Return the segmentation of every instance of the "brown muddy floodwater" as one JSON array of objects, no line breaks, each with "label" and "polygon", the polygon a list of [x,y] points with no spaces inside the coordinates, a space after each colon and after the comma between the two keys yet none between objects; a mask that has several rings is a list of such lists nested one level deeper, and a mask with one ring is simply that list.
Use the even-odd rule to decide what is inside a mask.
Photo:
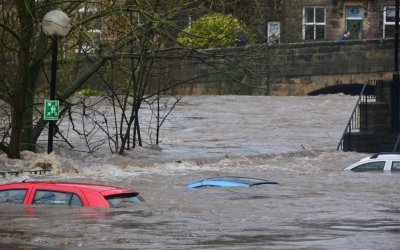
[{"label": "brown muddy floodwater", "polygon": [[[400,212],[399,185],[400,173],[367,172],[359,173],[342,170],[348,165],[366,155],[358,153],[335,151],[337,144],[355,102],[355,97],[340,95],[311,97],[272,97],[222,96],[188,97],[177,108],[172,118],[174,122],[166,125],[162,133],[163,141],[159,150],[144,148],[123,156],[109,155],[106,150],[89,155],[81,152],[69,152],[57,147],[55,155],[24,153],[24,159],[17,161],[0,157],[0,164],[7,168],[29,167],[32,162],[49,161],[60,169],[72,166],[78,169],[78,173],[68,172],[38,176],[15,176],[0,179],[0,184],[24,179],[49,180],[64,180],[107,184],[137,189],[147,201],[129,208],[109,209],[91,209],[63,207],[0,205],[0,249],[254,249],[382,249],[395,250],[400,249]],[[202,179],[217,176],[243,176],[261,178],[276,181],[280,185],[267,185],[248,188],[211,188],[187,189],[186,184]]]}]

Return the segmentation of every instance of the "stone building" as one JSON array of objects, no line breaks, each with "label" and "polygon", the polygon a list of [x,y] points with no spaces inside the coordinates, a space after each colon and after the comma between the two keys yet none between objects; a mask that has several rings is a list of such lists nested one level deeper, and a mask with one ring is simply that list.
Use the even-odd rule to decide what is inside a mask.
[{"label": "stone building", "polygon": [[343,33],[348,30],[351,32],[351,39],[362,39],[385,38],[393,36],[395,21],[395,0],[295,0],[281,0],[280,4],[280,14],[277,20],[271,20],[266,25],[266,35],[269,39],[273,36],[279,36],[281,42],[293,42],[323,40],[332,41],[341,39]]},{"label": "stone building", "polygon": [[[259,9],[249,6],[250,10],[232,11],[246,22],[255,37],[255,43],[290,43],[306,41],[333,41],[340,40],[344,32],[349,30],[351,34],[350,39],[371,39],[392,37],[395,24],[394,18],[395,14],[394,8],[395,0],[259,0]],[[116,35],[112,31],[115,24],[115,18],[105,18],[87,22],[79,26],[82,36],[75,38],[78,42],[74,49],[76,53],[86,52],[90,53],[100,49],[100,44],[115,39]],[[84,4],[73,14],[73,18],[80,21],[91,18],[98,11],[98,7],[94,7],[90,4]],[[183,15],[180,23],[183,29],[197,18],[204,14],[201,10]],[[126,19],[136,20],[140,26],[140,15],[133,11],[121,14]],[[121,5],[128,4],[129,0],[119,0]],[[167,42],[165,46],[175,46]]]},{"label": "stone building", "polygon": [[[363,39],[372,39],[393,37],[395,22],[394,18],[395,14],[394,8],[395,0],[282,0],[264,0],[259,2],[263,11],[253,9],[249,11],[243,11],[243,13],[235,12],[241,18],[245,20],[255,36],[255,43],[289,43],[307,41],[332,41],[341,40],[343,33],[348,30],[351,33],[350,40]],[[81,51],[91,52],[99,46],[99,41],[108,40],[109,37],[114,38],[114,34],[110,35],[107,29],[113,25],[105,19],[98,23],[90,22],[86,24],[86,37],[90,38],[91,44],[85,41],[81,42],[79,47],[76,47],[76,52]],[[95,13],[96,9],[88,7],[86,3],[77,13],[76,18],[82,19]],[[186,16],[183,16],[181,22],[183,28],[190,24],[191,21],[199,17],[202,12],[197,13],[190,13]],[[141,19],[133,12],[127,14],[129,18],[140,20]]]}]

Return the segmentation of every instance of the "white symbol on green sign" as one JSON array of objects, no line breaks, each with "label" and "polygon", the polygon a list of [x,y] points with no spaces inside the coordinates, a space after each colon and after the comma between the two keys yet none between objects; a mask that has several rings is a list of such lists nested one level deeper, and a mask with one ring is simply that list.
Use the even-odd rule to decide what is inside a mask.
[{"label": "white symbol on green sign", "polygon": [[59,101],[57,100],[45,100],[44,107],[44,120],[58,120],[59,108]]}]

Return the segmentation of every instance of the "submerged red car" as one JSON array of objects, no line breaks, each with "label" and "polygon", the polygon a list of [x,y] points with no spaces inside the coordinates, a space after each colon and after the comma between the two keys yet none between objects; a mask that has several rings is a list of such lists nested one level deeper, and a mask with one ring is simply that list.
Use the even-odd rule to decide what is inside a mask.
[{"label": "submerged red car", "polygon": [[144,200],[137,191],[112,186],[93,184],[70,182],[23,182],[6,184],[0,185],[0,204],[8,203],[15,204],[23,204],[27,205],[32,204],[43,204],[75,206],[94,207],[101,207],[105,208],[116,207],[120,207],[132,203],[138,203],[144,201]]}]

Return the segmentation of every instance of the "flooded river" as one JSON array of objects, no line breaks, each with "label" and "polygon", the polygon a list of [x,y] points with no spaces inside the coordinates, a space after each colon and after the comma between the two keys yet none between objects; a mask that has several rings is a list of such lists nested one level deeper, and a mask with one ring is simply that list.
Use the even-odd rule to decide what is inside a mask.
[{"label": "flooded river", "polygon": [[[128,152],[125,156],[111,155],[105,150],[90,154],[67,151],[56,147],[56,153],[49,156],[45,154],[24,152],[22,160],[10,160],[1,155],[0,164],[8,169],[28,167],[36,162],[51,162],[61,173],[38,176],[10,176],[0,179],[0,183],[29,179],[44,180],[64,180],[108,184],[137,189],[147,201],[133,207],[116,209],[95,209],[30,206],[0,205],[0,249],[248,249],[400,249],[400,202],[398,188],[400,175],[396,173],[356,173],[342,170],[348,165],[367,154],[336,151],[336,147],[357,97],[338,95],[311,97],[287,97],[213,96],[185,97],[161,132],[162,142],[159,148],[147,147]],[[202,179],[217,176],[241,176],[261,178],[276,181],[280,185],[267,185],[249,188],[214,188],[186,189],[186,184]],[[78,169],[77,173],[67,169]]]}]

